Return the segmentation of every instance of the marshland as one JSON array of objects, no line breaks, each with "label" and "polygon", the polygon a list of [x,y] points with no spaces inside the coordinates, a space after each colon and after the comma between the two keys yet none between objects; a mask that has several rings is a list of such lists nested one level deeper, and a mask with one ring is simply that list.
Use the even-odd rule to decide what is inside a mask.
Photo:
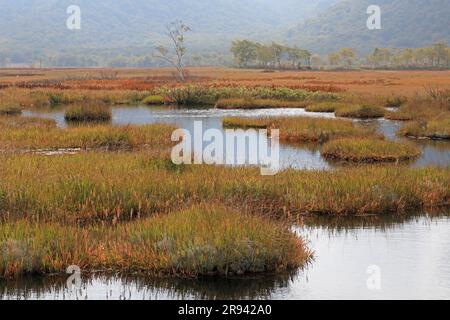
[{"label": "marshland", "polygon": [[[191,68],[184,82],[174,81],[170,68],[109,70],[71,69],[25,70],[3,69],[0,79],[0,293],[2,298],[78,295],[67,288],[64,279],[67,266],[78,265],[83,273],[83,296],[120,298],[126,292],[133,297],[262,298],[322,298],[381,297],[380,292],[366,290],[367,267],[376,265],[383,271],[384,298],[413,297],[449,297],[450,287],[447,256],[450,203],[450,71],[352,71],[344,72],[292,71],[268,72],[222,68]],[[274,176],[261,176],[259,168],[245,165],[175,165],[170,158],[173,131],[180,127],[192,132],[195,121],[201,121],[205,130],[266,129],[268,142],[274,129],[279,130],[281,171]],[[97,77],[100,72],[115,77]]]}]

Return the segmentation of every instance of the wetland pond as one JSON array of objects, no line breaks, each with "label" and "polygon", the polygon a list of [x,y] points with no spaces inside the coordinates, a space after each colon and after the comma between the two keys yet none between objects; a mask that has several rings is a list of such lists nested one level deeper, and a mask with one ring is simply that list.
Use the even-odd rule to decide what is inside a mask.
[{"label": "wetland pond", "polygon": [[[158,108],[154,107],[136,106],[138,107],[112,107],[112,125],[128,125],[133,124],[140,125],[156,123],[166,123],[176,125],[192,133],[195,121],[202,121],[203,131],[213,128],[223,130],[222,123],[223,117],[274,117],[281,116],[285,117],[294,116],[299,116],[329,118],[335,118],[334,113],[321,113],[307,112],[303,109],[275,109],[251,110],[192,109]],[[280,145],[280,169],[289,168],[312,170],[321,169],[330,169],[343,164],[325,160],[321,155],[319,147],[313,144],[305,144],[296,146]],[[431,165],[445,166],[450,164],[450,143],[442,141],[413,141],[422,148],[422,155],[409,165],[417,167]],[[381,119],[366,121],[355,121],[359,125],[373,128],[383,134],[389,139],[400,139],[395,134],[402,124],[398,122]],[[51,112],[34,112],[28,111],[24,112],[24,116],[33,116],[54,119],[59,127],[68,127],[64,117],[64,109]],[[250,154],[258,150],[249,150]]]},{"label": "wetland pond", "polygon": [[[0,299],[284,299],[450,299],[450,210],[444,208],[443,212],[424,212],[407,214],[345,218],[327,217],[309,217],[295,222],[293,227],[308,243],[314,254],[314,261],[294,274],[257,276],[249,278],[229,279],[204,278],[195,280],[169,279],[156,279],[139,275],[83,276],[81,287],[76,290],[68,289],[66,277],[28,277],[17,280],[0,281]],[[113,124],[173,123],[190,131],[195,120],[202,120],[204,129],[213,128],[222,129],[222,118],[226,116],[258,117],[263,116],[296,116],[303,115],[334,118],[332,114],[307,113],[302,109],[255,110],[187,110],[138,107],[113,107]],[[319,149],[309,146],[291,147],[280,145],[280,161],[284,168],[291,167],[302,169],[331,169],[337,165],[326,161],[321,157]],[[416,141],[423,150],[423,155],[410,165],[415,166],[435,165],[446,166],[450,165],[450,142]],[[389,139],[402,139],[395,136],[401,123],[385,120],[358,121],[358,125],[374,127]],[[63,110],[49,113],[26,112],[25,116],[37,116],[55,119],[60,127],[66,127]]]}]

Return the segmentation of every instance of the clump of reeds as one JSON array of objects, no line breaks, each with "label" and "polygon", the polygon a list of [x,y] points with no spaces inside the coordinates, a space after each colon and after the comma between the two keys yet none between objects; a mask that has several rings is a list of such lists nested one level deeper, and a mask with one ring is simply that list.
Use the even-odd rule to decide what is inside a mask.
[{"label": "clump of reeds", "polygon": [[216,107],[220,109],[257,109],[280,108],[304,108],[308,105],[305,101],[296,101],[282,100],[264,99],[242,98],[236,98],[232,99],[222,99],[217,102]]},{"label": "clump of reeds", "polygon": [[248,118],[231,117],[223,119],[223,126],[226,128],[266,128],[270,130],[278,129],[280,134],[280,141],[288,143],[313,142],[324,142],[330,139],[340,137],[352,137],[371,136],[376,134],[371,131],[354,125],[352,121],[339,119],[327,119],[304,117],[267,118]]},{"label": "clump of reeds", "polygon": [[342,117],[360,119],[369,119],[380,118],[384,117],[385,111],[383,108],[375,106],[363,105],[349,105],[344,107],[337,109],[335,113],[337,117]]},{"label": "clump of reeds", "polygon": [[446,118],[426,121],[418,121],[410,122],[404,125],[399,131],[399,135],[401,135],[413,138],[420,139],[446,140],[450,139],[450,117]]},{"label": "clump of reeds", "polygon": [[157,95],[150,95],[142,100],[142,104],[149,105],[163,105],[165,104],[165,100],[163,96]]},{"label": "clump of reeds", "polygon": [[395,162],[411,160],[420,156],[421,150],[417,146],[410,144],[379,139],[367,138],[345,138],[330,141],[323,146],[321,152],[324,157],[328,159],[339,160],[362,163],[389,162]]},{"label": "clump of reeds", "polygon": [[345,107],[347,104],[340,102],[334,102],[330,101],[332,102],[324,102],[312,104],[308,105],[305,109],[306,111],[311,112],[320,112],[329,113],[334,112],[338,109]]},{"label": "clump of reeds", "polygon": [[8,277],[31,274],[64,273],[68,265],[77,265],[85,272],[95,271],[120,272],[143,272],[154,275],[174,275],[180,277],[244,275],[266,272],[280,272],[296,269],[304,265],[312,255],[302,240],[281,223],[219,207],[211,208],[196,207],[186,210],[158,216],[114,227],[108,226],[91,226],[79,227],[53,223],[44,223],[38,224],[27,221],[0,224],[0,277]]},{"label": "clump of reeds", "polygon": [[67,108],[66,112],[64,117],[66,121],[73,122],[106,122],[110,121],[112,117],[112,113],[110,108],[106,106],[99,104],[90,105],[86,104],[82,104],[78,105],[73,105]]}]

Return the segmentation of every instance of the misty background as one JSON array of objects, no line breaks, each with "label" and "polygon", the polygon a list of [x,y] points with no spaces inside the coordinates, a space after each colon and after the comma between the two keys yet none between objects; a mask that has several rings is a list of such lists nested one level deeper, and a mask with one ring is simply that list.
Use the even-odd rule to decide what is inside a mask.
[{"label": "misty background", "polygon": [[[350,47],[365,55],[377,48],[415,48],[427,46],[437,41],[450,42],[450,1],[446,0],[224,0],[6,0],[0,0],[0,66],[66,66],[79,67],[83,66],[142,67],[158,66],[162,63],[153,57],[154,46],[167,44],[165,25],[176,19],[182,19],[192,30],[187,36],[186,42],[189,52],[187,63],[191,65],[229,65],[233,63],[230,47],[233,40],[244,39],[269,43],[275,41],[286,45],[297,46],[323,56],[342,47]],[[379,5],[382,10],[382,30],[367,30],[367,7],[372,4]],[[70,5],[78,5],[81,9],[81,30],[70,30],[65,26],[69,15],[65,12]]]}]

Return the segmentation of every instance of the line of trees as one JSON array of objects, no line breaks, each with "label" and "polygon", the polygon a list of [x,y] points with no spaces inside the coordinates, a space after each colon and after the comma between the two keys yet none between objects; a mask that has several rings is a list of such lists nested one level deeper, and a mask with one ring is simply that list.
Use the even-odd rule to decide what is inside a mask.
[{"label": "line of trees", "polygon": [[297,46],[291,47],[274,42],[270,44],[263,44],[248,40],[237,40],[232,42],[231,50],[236,65],[242,68],[250,68],[255,67],[269,69],[295,69],[310,68],[345,69],[360,68],[391,69],[450,68],[450,47],[444,42],[435,43],[429,47],[412,49],[413,48],[399,49],[377,48],[370,54],[365,57],[359,56],[356,50],[352,48],[342,48],[336,51],[329,53],[325,59],[317,54],[313,54],[307,50],[301,49]]},{"label": "line of trees", "polygon": [[233,55],[235,63],[240,67],[244,68],[253,67],[280,69],[285,68],[293,68],[297,69],[310,67],[312,55],[309,51],[296,47],[290,47],[274,42],[270,44],[262,44],[258,42],[254,42],[249,40],[237,40],[232,42],[231,51]]},{"label": "line of trees", "polygon": [[374,52],[367,57],[367,64],[373,68],[450,68],[450,49],[447,44],[442,42],[440,43],[436,43],[429,47],[413,49],[398,49],[378,48],[374,50]]}]

